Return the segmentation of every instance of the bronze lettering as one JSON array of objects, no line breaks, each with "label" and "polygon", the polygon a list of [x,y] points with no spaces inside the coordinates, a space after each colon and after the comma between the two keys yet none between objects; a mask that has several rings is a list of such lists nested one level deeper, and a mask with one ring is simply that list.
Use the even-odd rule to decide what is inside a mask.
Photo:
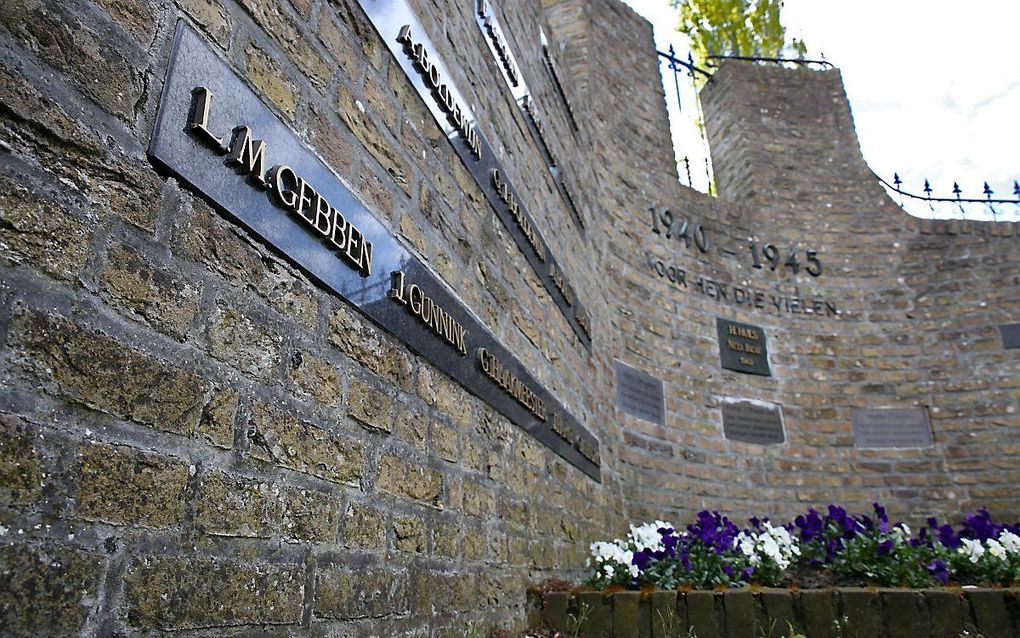
[{"label": "bronze lettering", "polygon": [[331,221],[330,217],[332,209],[328,201],[318,193],[316,195],[314,208],[315,210],[315,217],[313,225],[323,236],[329,238],[331,235]]},{"label": "bronze lettering", "polygon": [[279,165],[272,168],[267,175],[267,179],[271,189],[271,197],[277,205],[285,208],[292,209],[296,206],[297,196],[296,191],[298,179],[294,172],[289,166],[283,165]]},{"label": "bronze lettering", "polygon": [[206,87],[197,87],[192,90],[192,99],[187,124],[187,130],[194,134],[220,154],[225,152],[223,141],[208,129],[209,115],[213,92]]},{"label": "bronze lettering", "polygon": [[388,296],[394,301],[405,305],[410,313],[427,326],[438,336],[449,343],[462,355],[468,354],[465,344],[466,328],[454,319],[452,315],[440,306],[438,302],[425,294],[421,287],[413,283],[405,287],[405,274],[401,271],[393,271],[391,275],[391,288]]},{"label": "bronze lettering", "polygon": [[332,231],[329,237],[330,242],[337,251],[345,252],[347,245],[347,234],[349,230],[349,225],[346,219],[338,209],[332,209],[333,215],[331,223]]},{"label": "bronze lettering", "polygon": [[312,189],[304,179],[299,177],[298,179],[296,204],[292,210],[303,218],[310,222],[314,222],[314,216],[309,215],[305,212],[313,203],[315,197],[317,197],[317,193]]},{"label": "bronze lettering", "polygon": [[246,126],[239,126],[234,129],[228,157],[226,161],[227,165],[239,168],[240,172],[248,174],[250,179],[254,184],[263,189],[267,187],[264,175],[264,167],[266,146],[264,140],[252,140],[251,129]]}]

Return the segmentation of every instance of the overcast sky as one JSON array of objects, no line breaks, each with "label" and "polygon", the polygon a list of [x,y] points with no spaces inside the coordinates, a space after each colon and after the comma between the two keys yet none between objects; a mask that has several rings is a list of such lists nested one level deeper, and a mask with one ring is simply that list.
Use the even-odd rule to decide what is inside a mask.
[{"label": "overcast sky", "polygon": [[[954,179],[964,190],[964,197],[982,197],[982,184],[987,179],[998,197],[1013,198],[1013,179],[1020,179],[1020,13],[1019,0],[971,0],[965,3],[930,0],[864,0],[835,2],[828,0],[786,0],[782,16],[789,36],[804,38],[809,46],[809,57],[824,57],[841,69],[865,158],[875,172],[891,182],[894,171],[904,180],[904,189],[921,193],[925,177],[930,179],[936,195],[950,196]],[[671,42],[686,54],[685,36],[675,31],[676,16],[666,0],[624,0],[654,24],[658,48],[665,49]],[[1011,219],[1020,219],[1017,206],[999,207]],[[684,115],[695,115],[690,99],[683,95]],[[678,141],[679,146],[694,146],[696,140]]]}]

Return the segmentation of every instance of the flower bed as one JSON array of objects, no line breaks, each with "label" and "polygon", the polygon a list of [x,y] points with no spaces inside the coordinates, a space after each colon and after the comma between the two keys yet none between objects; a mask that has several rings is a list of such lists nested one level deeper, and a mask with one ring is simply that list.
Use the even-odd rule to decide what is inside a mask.
[{"label": "flower bed", "polygon": [[718,512],[701,511],[695,522],[682,529],[663,521],[633,526],[625,538],[591,544],[591,575],[586,584],[598,589],[637,589],[648,586],[669,590],[681,588],[690,590],[740,587],[745,585],[818,587],[823,586],[873,586],[922,588],[937,585],[1007,586],[1020,583],[1020,525],[997,524],[984,508],[967,516],[958,529],[930,518],[915,535],[905,523],[891,523],[884,508],[875,502],[873,515],[849,515],[844,508],[830,504],[824,516],[813,508],[786,524],[775,524],[766,519],[750,519],[750,526],[742,529]]},{"label": "flower bed", "polygon": [[540,627],[575,636],[709,638],[776,638],[804,633],[809,638],[914,638],[979,635],[989,638],[1020,638],[1020,530],[1020,526],[997,523],[983,508],[967,516],[956,528],[931,518],[915,533],[904,523],[891,523],[885,509],[875,502],[872,513],[852,515],[838,505],[830,505],[824,514],[812,509],[785,524],[752,518],[744,529],[717,512],[701,511],[694,522],[681,529],[663,520],[631,527],[625,538],[591,544],[591,574],[584,586],[568,591],[533,590],[530,594],[530,625]]}]

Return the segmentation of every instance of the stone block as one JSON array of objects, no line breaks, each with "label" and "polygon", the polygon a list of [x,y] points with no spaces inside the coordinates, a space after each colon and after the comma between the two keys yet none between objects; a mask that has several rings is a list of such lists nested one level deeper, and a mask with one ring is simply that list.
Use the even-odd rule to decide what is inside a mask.
[{"label": "stone block", "polygon": [[197,434],[204,438],[214,446],[226,449],[232,448],[233,444],[235,422],[239,400],[238,391],[227,389],[215,393],[212,398],[203,408],[197,429]]},{"label": "stone block", "polygon": [[930,628],[923,597],[919,592],[908,590],[881,590],[880,595],[883,604],[886,627],[889,638],[919,638],[929,635]]},{"label": "stone block", "polygon": [[445,461],[456,462],[460,459],[460,444],[459,431],[455,428],[439,420],[433,420],[431,430],[431,453]]},{"label": "stone block", "polygon": [[208,336],[210,351],[213,356],[221,361],[253,376],[265,379],[271,377],[282,358],[281,344],[282,340],[281,335],[257,318],[240,310],[227,301],[221,299],[216,304],[209,321]]},{"label": "stone block", "polygon": [[296,112],[299,98],[301,94],[298,88],[290,81],[270,54],[252,43],[247,48],[245,52],[248,79],[257,92],[267,98],[282,112],[286,119],[293,120]]},{"label": "stone block", "polygon": [[[613,634],[613,624],[612,605],[610,597],[598,592],[581,592],[576,597],[575,601],[574,618],[583,621],[579,623],[580,635],[590,636],[592,638],[610,638]],[[575,631],[575,626],[571,622],[563,631],[569,633]]]},{"label": "stone block", "polygon": [[105,568],[105,559],[70,547],[48,546],[33,546],[16,542],[5,542],[0,548],[0,622],[0,635],[16,638],[33,638],[41,636],[78,636],[84,629],[86,620],[97,604],[101,577]]},{"label": "stone block", "polygon": [[338,407],[342,401],[342,393],[343,375],[337,366],[329,361],[305,351],[298,351],[291,356],[288,368],[288,374],[300,394],[311,397],[320,405],[330,407]]},{"label": "stone block", "polygon": [[924,591],[924,596],[931,622],[932,634],[936,636],[952,636],[962,634],[965,629],[964,618],[966,618],[963,594],[954,591],[934,590]]},{"label": "stone block", "polygon": [[612,619],[614,636],[625,636],[637,638],[641,635],[640,593],[631,591],[615,593],[612,597]]},{"label": "stone block", "polygon": [[788,635],[792,626],[795,630],[798,626],[793,606],[793,599],[790,590],[766,588],[759,591],[759,599],[764,618],[763,629],[768,635],[764,638],[777,638]]},{"label": "stone block", "polygon": [[428,414],[416,404],[410,404],[397,400],[396,404],[395,431],[397,437],[420,450],[424,450],[428,433]]},{"label": "stone block", "polygon": [[878,595],[874,590],[846,588],[838,590],[841,606],[846,622],[846,633],[851,636],[879,636],[885,630],[880,620],[882,611],[881,602]]},{"label": "stone block", "polygon": [[207,384],[197,377],[131,350],[108,336],[85,329],[62,317],[25,309],[17,313],[12,326],[10,340],[25,354],[25,365],[55,383],[59,394],[88,407],[125,419],[152,426],[157,429],[187,436],[194,436],[202,411]]},{"label": "stone block", "polygon": [[115,243],[108,247],[106,264],[100,276],[105,298],[112,304],[122,306],[159,330],[178,340],[184,340],[188,330],[198,315],[201,290],[200,286],[189,282],[165,269],[154,267],[136,251],[125,245]]},{"label": "stone block", "polygon": [[120,525],[133,525],[155,528],[177,527],[184,522],[186,493],[190,466],[175,459],[130,448],[95,443],[88,444],[82,449],[75,479],[75,510],[78,515],[87,519]]},{"label": "stone block", "polygon": [[364,447],[360,441],[338,435],[309,423],[299,421],[296,417],[263,403],[258,402],[253,405],[248,427],[249,453],[251,457],[336,483],[359,485],[363,475]]},{"label": "stone block", "polygon": [[346,545],[353,548],[375,550],[382,550],[386,548],[385,513],[368,505],[357,503],[351,503],[347,508],[342,518],[342,542]]},{"label": "stone block", "polygon": [[806,635],[819,638],[838,638],[836,629],[837,613],[836,602],[834,594],[831,590],[802,590],[798,597],[800,616]]},{"label": "stone block", "polygon": [[441,500],[443,492],[443,481],[440,473],[430,468],[414,465],[393,454],[384,453],[379,462],[379,474],[377,485],[379,491],[419,501],[434,507],[441,507]]},{"label": "stone block", "polygon": [[412,368],[411,361],[406,353],[349,308],[337,305],[330,314],[327,335],[330,342],[353,359],[405,391],[411,389]]},{"label": "stone block", "polygon": [[406,612],[408,608],[407,599],[407,574],[399,572],[395,573],[380,567],[365,568],[350,570],[329,566],[320,568],[316,575],[316,593],[313,613],[316,617],[343,620],[362,618],[374,618]]},{"label": "stone block", "polygon": [[104,8],[114,20],[118,23],[140,43],[146,45],[152,41],[155,31],[155,7],[150,2],[134,0],[99,0],[98,4]]},{"label": "stone block", "polygon": [[336,541],[339,518],[337,503],[331,494],[317,490],[299,489],[292,488],[285,491],[283,495],[283,510],[280,528],[280,535],[289,539],[322,543],[332,543]]},{"label": "stone block", "polygon": [[396,549],[400,551],[419,553],[425,553],[427,546],[425,525],[421,518],[414,516],[401,516],[395,518],[393,525]]},{"label": "stone block", "polygon": [[[40,59],[68,76],[79,89],[104,109],[127,123],[133,123],[136,105],[143,95],[142,71],[125,57],[123,43],[107,34],[100,34],[78,19],[73,12],[57,3],[40,0],[15,0],[0,5],[0,23],[7,25],[13,38]],[[102,82],[94,81],[101,76]]]},{"label": "stone block", "polygon": [[393,398],[381,388],[369,384],[357,377],[352,377],[349,384],[347,414],[368,429],[386,433],[390,433],[393,428]]},{"label": "stone block", "polygon": [[1,414],[0,419],[0,507],[16,507],[22,509],[38,500],[42,493],[44,476],[42,452],[36,447],[41,442],[39,428],[13,415]]},{"label": "stone block", "polygon": [[195,507],[195,525],[207,533],[225,536],[256,537],[269,538],[278,525],[282,510],[282,496],[279,486],[273,483],[230,476],[216,471],[201,476],[198,486]]},{"label": "stone block", "polygon": [[33,193],[7,176],[0,176],[0,245],[3,249],[0,253],[0,260],[9,264],[26,264],[57,279],[73,280],[84,266],[88,255],[91,229],[62,207]]},{"label": "stone block", "polygon": [[1007,603],[1005,590],[997,589],[976,589],[966,591],[972,609],[976,627],[978,633],[987,638],[1014,638],[1014,625],[1015,618],[1011,618],[1010,610]]},{"label": "stone block", "polygon": [[677,604],[678,596],[676,591],[657,591],[651,593],[648,598],[650,634],[651,638],[672,638],[683,635],[682,630],[682,623],[685,619],[678,614]]},{"label": "stone block", "polygon": [[200,28],[208,34],[221,47],[226,48],[231,30],[231,21],[228,14],[221,5],[214,0],[175,0],[178,6],[193,18]]},{"label": "stone block", "polygon": [[247,560],[243,561],[170,556],[144,556],[135,558],[124,575],[124,597],[129,625],[142,632],[221,627],[249,624],[298,624],[301,618],[305,581],[305,571],[302,565],[274,565]]},{"label": "stone block", "polygon": [[688,622],[691,629],[699,638],[724,638],[723,625],[720,621],[720,617],[716,605],[716,593],[709,591],[691,591],[684,594]]},{"label": "stone block", "polygon": [[725,616],[726,638],[759,638],[756,614],[756,606],[754,598],[754,593],[748,590],[725,592],[722,597]]}]

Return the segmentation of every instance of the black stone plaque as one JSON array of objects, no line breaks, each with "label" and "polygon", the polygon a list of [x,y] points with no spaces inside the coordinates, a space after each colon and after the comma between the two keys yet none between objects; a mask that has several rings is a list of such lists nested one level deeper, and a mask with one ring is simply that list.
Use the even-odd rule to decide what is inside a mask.
[{"label": "black stone plaque", "polygon": [[664,396],[662,380],[617,361],[615,367],[615,371],[617,387],[617,405],[619,409],[638,418],[661,425],[665,424],[664,411]]},{"label": "black stone plaque", "polygon": [[1013,324],[1005,324],[999,326],[1004,349],[1020,349],[1020,323]]},{"label": "black stone plaque", "polygon": [[[447,286],[392,236],[341,181],[246,84],[193,29],[180,22],[177,29],[150,150],[149,157],[161,172],[172,174],[228,218],[240,224],[323,286],[358,307],[362,312],[593,479],[600,480],[598,442],[475,317]],[[357,227],[362,242],[372,244],[371,263],[359,267],[318,229],[320,209],[334,214],[333,229]],[[249,131],[253,148],[261,148],[266,183],[277,184],[268,188],[259,183],[250,152],[241,162],[231,161],[235,153],[218,146],[211,138],[218,137],[232,147],[242,130]],[[299,199],[298,177],[312,188],[308,202],[325,202],[294,211],[281,203],[279,184],[288,183],[287,199]],[[204,115],[208,125],[203,129],[193,124]]]},{"label": "black stone plaque", "polygon": [[[406,0],[359,0],[363,9],[407,77],[426,105],[464,165],[477,183],[492,208],[545,287],[584,348],[591,349],[590,316],[579,299],[522,200],[521,194],[509,179],[490,143],[480,129],[467,101],[456,87],[449,69],[438,56],[438,51]],[[427,69],[420,64],[422,58],[429,64]],[[415,55],[419,48],[423,54],[420,58]],[[409,35],[403,41],[397,38]]]},{"label": "black stone plaque", "polygon": [[781,405],[760,401],[732,399],[723,399],[722,412],[724,435],[725,439],[765,445],[785,442],[785,437]]},{"label": "black stone plaque", "polygon": [[717,318],[717,329],[720,351],[721,366],[726,369],[740,372],[765,376],[771,376],[767,353],[766,336],[763,329],[757,326]]},{"label": "black stone plaque", "polygon": [[908,408],[854,409],[852,413],[852,423],[854,435],[854,445],[858,448],[900,448],[927,447],[932,444],[932,435],[926,408]]}]

